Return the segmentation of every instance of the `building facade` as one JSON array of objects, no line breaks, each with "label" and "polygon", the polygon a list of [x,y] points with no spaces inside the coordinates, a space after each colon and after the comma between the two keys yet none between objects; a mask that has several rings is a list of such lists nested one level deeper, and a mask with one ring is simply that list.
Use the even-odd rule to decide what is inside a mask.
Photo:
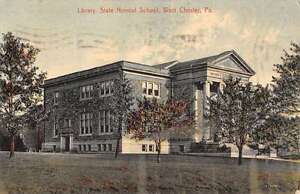
[{"label": "building facade", "polygon": [[[220,54],[204,58],[184,62],[174,61],[153,66],[125,61],[121,61],[87,70],[73,73],[55,78],[46,80],[44,87],[45,107],[50,113],[49,119],[45,124],[45,141],[43,144],[43,151],[66,151],[89,152],[112,152],[116,149],[117,135],[118,135],[111,122],[112,122],[108,100],[114,93],[112,89],[113,80],[118,79],[121,71],[131,82],[134,89],[133,95],[137,98],[145,96],[151,98],[158,98],[161,100],[165,100],[171,97],[187,98],[191,99],[191,107],[195,113],[195,124],[190,137],[171,139],[167,140],[162,143],[161,152],[163,154],[174,152],[188,152],[192,142],[198,142],[202,140],[212,141],[214,132],[210,127],[208,122],[203,117],[203,113],[206,105],[207,97],[217,93],[222,88],[223,84],[222,80],[228,76],[238,77],[247,82],[255,73],[251,68],[234,50],[226,51]],[[123,133],[119,149],[123,153],[156,153],[155,143],[149,139],[138,141]]]}]

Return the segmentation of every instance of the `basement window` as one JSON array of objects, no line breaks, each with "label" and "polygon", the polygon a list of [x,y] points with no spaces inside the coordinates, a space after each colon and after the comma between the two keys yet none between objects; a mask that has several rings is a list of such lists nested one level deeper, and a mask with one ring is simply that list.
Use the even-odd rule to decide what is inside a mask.
[{"label": "basement window", "polygon": [[155,145],[151,144],[149,146],[149,152],[154,152],[154,146]]},{"label": "basement window", "polygon": [[142,150],[143,152],[147,152],[147,145],[146,144],[142,144]]},{"label": "basement window", "polygon": [[112,144],[108,144],[108,151],[110,151],[111,153],[112,149]]}]

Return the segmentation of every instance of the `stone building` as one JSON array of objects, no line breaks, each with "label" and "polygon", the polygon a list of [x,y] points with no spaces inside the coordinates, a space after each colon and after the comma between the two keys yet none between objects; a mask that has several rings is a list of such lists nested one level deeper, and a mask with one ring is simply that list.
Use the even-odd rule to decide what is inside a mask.
[{"label": "stone building", "polygon": [[[118,78],[120,70],[131,81],[134,87],[134,97],[144,97],[142,96],[157,98],[164,100],[172,96],[190,96],[193,102],[191,106],[195,112],[195,126],[193,130],[193,135],[189,138],[183,138],[171,139],[162,143],[161,153],[166,154],[172,152],[188,152],[193,141],[198,142],[202,140],[213,141],[213,132],[208,123],[203,117],[203,111],[206,105],[206,97],[217,93],[223,86],[222,80],[228,76],[239,77],[247,82],[255,73],[251,68],[234,50],[226,51],[217,55],[183,62],[175,61],[151,66],[143,64],[125,61],[120,61],[102,66],[46,80],[44,85],[45,93],[45,105],[46,109],[51,109],[51,114],[49,119],[45,124],[45,141],[43,144],[43,151],[68,151],[72,150],[80,152],[113,152],[115,149],[117,136],[116,131],[111,125],[110,110],[107,101],[113,93],[111,86],[113,80]],[[156,153],[155,142],[149,140],[138,141],[130,139],[126,134],[122,136],[120,147],[121,153]]]}]

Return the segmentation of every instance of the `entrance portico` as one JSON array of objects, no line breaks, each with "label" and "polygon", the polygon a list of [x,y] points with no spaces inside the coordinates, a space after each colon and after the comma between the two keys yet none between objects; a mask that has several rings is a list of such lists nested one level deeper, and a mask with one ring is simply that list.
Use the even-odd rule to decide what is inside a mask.
[{"label": "entrance portico", "polygon": [[73,140],[73,135],[71,134],[61,134],[60,139],[60,147],[62,152],[70,152],[72,150]]},{"label": "entrance portico", "polygon": [[[176,77],[172,84],[178,88],[192,88],[190,94],[193,98],[193,109],[195,116],[194,138],[195,142],[214,142],[214,135],[217,129],[213,128],[213,123],[209,123],[208,119],[205,118],[205,111],[208,110],[208,98],[219,93],[223,88],[223,79],[229,76],[240,78],[243,82],[248,82],[250,77],[254,75],[255,73],[235,51],[227,51],[217,55],[197,60],[173,63],[168,68],[172,74]],[[177,90],[181,93],[182,89]]]}]

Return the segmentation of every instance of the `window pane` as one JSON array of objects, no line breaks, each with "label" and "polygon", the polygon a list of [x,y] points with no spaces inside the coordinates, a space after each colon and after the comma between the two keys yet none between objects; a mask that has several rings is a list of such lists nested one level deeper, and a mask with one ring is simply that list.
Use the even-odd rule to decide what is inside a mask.
[{"label": "window pane", "polygon": [[110,89],[109,91],[110,85],[110,84],[111,83],[107,82],[105,84],[105,94],[109,94],[109,93]]},{"label": "window pane", "polygon": [[155,147],[153,145],[149,145],[149,151],[153,152],[151,151],[153,151],[153,147]]},{"label": "window pane", "polygon": [[147,85],[148,91],[148,95],[153,95],[153,84],[152,83],[148,83]]},{"label": "window pane", "polygon": [[102,84],[101,82],[100,91],[100,95],[104,95],[105,87],[104,81]]},{"label": "window pane", "polygon": [[146,82],[142,82],[142,90],[143,94],[147,94],[147,86]]},{"label": "window pane", "polygon": [[142,146],[142,151],[146,152],[147,150],[147,146],[148,145],[144,144]]},{"label": "window pane", "polygon": [[153,86],[154,90],[154,96],[159,96],[159,85],[158,84],[154,84]]},{"label": "window pane", "polygon": [[104,115],[105,117],[104,113],[105,115],[104,111],[100,111],[100,132],[103,133],[104,131]]},{"label": "window pane", "polygon": [[89,130],[90,130],[89,132],[91,135],[92,131],[92,117],[93,119],[92,115],[93,117],[92,113],[89,113]]},{"label": "window pane", "polygon": [[153,89],[156,90],[158,90],[158,84],[154,83],[153,85]]},{"label": "window pane", "polygon": [[114,119],[112,114],[111,113],[110,111],[110,132],[113,132],[114,127],[113,126]]},{"label": "window pane", "polygon": [[57,104],[58,102],[59,93],[57,92],[55,92],[54,95],[54,104]]},{"label": "window pane", "polygon": [[110,81],[110,92],[112,95],[114,86],[114,81]]},{"label": "window pane", "polygon": [[108,111],[105,111],[105,132],[109,132],[109,115]]}]

